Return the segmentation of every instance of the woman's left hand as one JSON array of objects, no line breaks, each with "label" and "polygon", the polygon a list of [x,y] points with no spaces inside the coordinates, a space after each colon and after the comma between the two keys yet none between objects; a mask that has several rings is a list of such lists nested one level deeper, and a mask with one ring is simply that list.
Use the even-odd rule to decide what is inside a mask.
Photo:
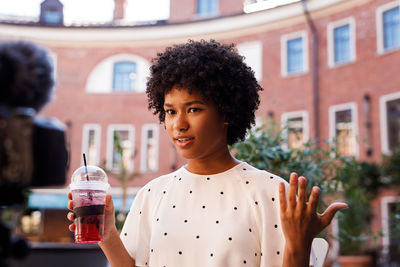
[{"label": "woman's left hand", "polygon": [[[307,186],[305,177],[300,177],[295,173],[291,173],[289,185],[288,196],[286,200],[286,193],[284,183],[280,183],[279,187],[280,205],[280,211],[282,227],[286,242],[285,249],[285,258],[288,256],[294,257],[301,262],[308,262],[313,238],[326,227],[330,224],[336,212],[342,209],[347,208],[347,204],[343,203],[332,203],[322,214],[316,213],[320,195],[320,187],[313,187],[308,203],[307,200]],[[298,255],[298,253],[304,251],[303,255]],[[298,186],[297,198],[296,196],[297,184]]]}]

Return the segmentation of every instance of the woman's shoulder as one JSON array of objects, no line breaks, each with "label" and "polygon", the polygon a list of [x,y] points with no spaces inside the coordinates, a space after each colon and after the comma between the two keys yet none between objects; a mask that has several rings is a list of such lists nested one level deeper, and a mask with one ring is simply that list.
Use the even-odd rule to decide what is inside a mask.
[{"label": "woman's shoulder", "polygon": [[176,170],[176,171],[163,175],[160,176],[151,180],[141,188],[141,191],[156,191],[163,190],[173,179],[173,178],[177,176],[180,171],[180,169]]},{"label": "woman's shoulder", "polygon": [[242,162],[241,176],[248,177],[253,177],[255,181],[262,183],[267,183],[265,182],[271,183],[275,183],[286,182],[283,178],[278,175],[273,173],[266,170],[261,170],[245,162]]},{"label": "woman's shoulder", "polygon": [[279,188],[279,184],[282,182],[287,184],[286,180],[278,175],[271,172],[265,170],[261,170],[247,163],[242,163],[241,167],[238,171],[240,172],[238,176],[242,184],[246,185],[244,188],[248,190],[251,195],[263,195],[267,196],[272,194],[276,195]]}]

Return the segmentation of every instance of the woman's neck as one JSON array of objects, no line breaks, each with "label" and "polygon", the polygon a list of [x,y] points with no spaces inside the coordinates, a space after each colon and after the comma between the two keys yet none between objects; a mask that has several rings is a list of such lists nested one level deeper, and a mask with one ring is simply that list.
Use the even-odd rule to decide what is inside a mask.
[{"label": "woman's neck", "polygon": [[241,162],[234,158],[230,153],[228,149],[225,151],[221,151],[221,153],[216,154],[209,158],[203,159],[188,159],[187,170],[193,173],[205,175],[210,174],[215,174],[223,172],[232,168]]}]

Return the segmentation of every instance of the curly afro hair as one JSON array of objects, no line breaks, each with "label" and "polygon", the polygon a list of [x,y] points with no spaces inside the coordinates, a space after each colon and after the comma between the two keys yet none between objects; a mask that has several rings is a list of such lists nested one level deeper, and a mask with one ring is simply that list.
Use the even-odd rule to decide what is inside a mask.
[{"label": "curly afro hair", "polygon": [[164,96],[175,86],[188,89],[191,94],[194,91],[200,92],[206,101],[211,101],[216,104],[219,114],[225,118],[228,123],[227,140],[228,145],[232,145],[237,141],[244,139],[247,131],[255,122],[255,114],[260,102],[258,92],[263,89],[257,82],[254,76],[254,72],[243,61],[244,58],[237,53],[234,44],[224,45],[214,40],[206,41],[205,40],[197,41],[189,40],[187,43],[175,45],[167,48],[164,52],[157,54],[157,57],[152,60],[152,65],[150,69],[150,77],[147,83],[148,108],[153,110],[154,114],[159,116],[160,123],[164,122],[165,118],[164,105]]},{"label": "curly afro hair", "polygon": [[17,42],[9,41],[0,43],[0,103],[12,107],[29,107],[33,108],[37,111],[41,109],[49,100],[54,83],[52,74],[53,70],[46,53],[44,49],[38,47],[34,43],[21,41]]}]

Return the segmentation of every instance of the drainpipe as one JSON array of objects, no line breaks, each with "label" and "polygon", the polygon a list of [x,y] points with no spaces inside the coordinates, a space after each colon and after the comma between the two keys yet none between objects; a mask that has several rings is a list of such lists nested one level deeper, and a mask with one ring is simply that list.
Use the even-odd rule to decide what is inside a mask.
[{"label": "drainpipe", "polygon": [[308,10],[306,0],[301,0],[303,8],[303,13],[305,16],[312,35],[312,59],[311,63],[312,73],[313,100],[314,125],[314,139],[318,148],[320,145],[320,132],[319,101],[319,79],[318,56],[318,37],[316,28]]}]

